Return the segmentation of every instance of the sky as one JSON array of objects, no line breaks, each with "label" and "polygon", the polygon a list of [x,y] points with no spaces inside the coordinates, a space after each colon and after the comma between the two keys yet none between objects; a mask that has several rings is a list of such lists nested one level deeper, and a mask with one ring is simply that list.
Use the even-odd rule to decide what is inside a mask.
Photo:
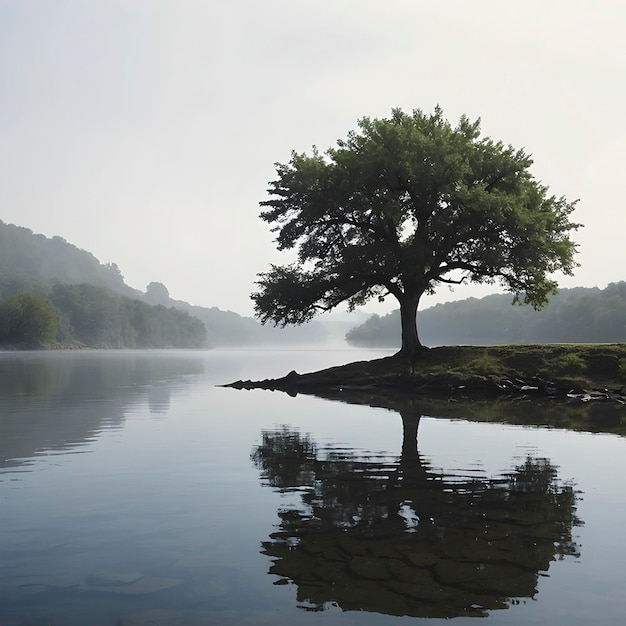
[{"label": "sky", "polygon": [[[532,174],[558,196],[580,200],[572,219],[585,225],[573,237],[579,246],[575,276],[558,279],[562,287],[599,286],[626,279],[626,215],[623,186],[626,157],[626,6],[622,1],[540,0],[228,0],[0,0],[0,220],[52,237],[58,235],[106,263],[116,262],[129,285],[142,290],[153,280],[165,284],[173,298],[251,315],[255,276],[274,263],[290,262],[294,256],[276,251],[274,235],[258,216],[277,162],[288,162],[292,151],[326,150],[355,128],[360,117],[387,117],[393,108],[431,112],[437,104],[453,124],[463,115],[481,120],[482,134],[533,154]],[[496,286],[441,287],[435,295],[424,297],[421,306],[502,291]],[[393,299],[364,308],[382,314],[398,307]]]}]

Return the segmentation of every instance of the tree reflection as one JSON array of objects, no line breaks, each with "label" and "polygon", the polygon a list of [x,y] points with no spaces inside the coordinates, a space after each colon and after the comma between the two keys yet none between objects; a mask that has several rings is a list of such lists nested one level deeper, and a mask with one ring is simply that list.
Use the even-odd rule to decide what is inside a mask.
[{"label": "tree reflection", "polygon": [[579,556],[578,547],[572,538],[572,527],[580,523],[575,514],[576,494],[571,485],[559,483],[556,468],[546,459],[529,457],[510,472],[493,478],[448,474],[436,471],[418,454],[416,434],[420,416],[403,412],[404,437],[401,456],[397,459],[367,456],[350,449],[319,447],[310,436],[287,427],[262,433],[261,442],[252,452],[252,459],[271,487],[282,492],[299,492],[299,505],[279,510],[280,524],[262,548],[274,561],[268,572],[282,577],[277,583],[292,581],[298,586],[297,599],[305,610],[322,610],[331,604],[346,610],[364,610],[387,614],[426,617],[485,616],[489,610],[506,608],[519,598],[536,596],[539,574],[548,570],[551,561],[568,555]]}]

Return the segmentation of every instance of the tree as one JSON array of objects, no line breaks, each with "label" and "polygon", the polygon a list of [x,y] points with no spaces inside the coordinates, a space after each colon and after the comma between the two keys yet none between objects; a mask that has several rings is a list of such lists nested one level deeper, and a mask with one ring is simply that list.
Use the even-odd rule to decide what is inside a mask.
[{"label": "tree", "polygon": [[150,282],[146,288],[146,299],[150,304],[167,306],[171,300],[169,292],[166,286],[159,282]]},{"label": "tree", "polygon": [[440,283],[500,283],[514,295],[514,301],[540,308],[557,289],[552,272],[572,273],[576,248],[568,233],[580,226],[568,220],[576,203],[548,194],[548,188],[535,180],[528,170],[533,161],[525,152],[480,136],[480,123],[463,116],[453,128],[438,107],[431,116],[416,110],[410,115],[394,108],[390,119],[360,119],[358,132],[353,131],[323,156],[314,148],[312,155],[293,153],[288,164],[276,164],[278,178],[269,185],[270,198],[262,203],[261,218],[272,226],[279,250],[297,249],[298,263],[271,266],[270,271],[258,275],[258,291],[252,294],[256,313],[263,323],[298,324],[310,320],[317,312],[329,310],[346,301],[351,310],[374,297],[394,296],[400,304],[402,331],[402,355],[413,356],[423,347],[418,339],[416,316],[421,295],[433,292]]},{"label": "tree", "polygon": [[36,294],[24,293],[16,296],[12,296],[0,303],[0,338],[10,342],[22,342],[32,345],[41,345],[54,339],[59,329],[56,312],[51,303]]},{"label": "tree", "polygon": [[50,296],[52,301],[64,317],[64,321],[71,337],[92,347],[189,348],[199,348],[206,346],[206,329],[202,321],[177,308],[160,305],[153,306],[145,302],[125,297],[105,288],[89,284],[69,285],[57,284],[52,290]]}]

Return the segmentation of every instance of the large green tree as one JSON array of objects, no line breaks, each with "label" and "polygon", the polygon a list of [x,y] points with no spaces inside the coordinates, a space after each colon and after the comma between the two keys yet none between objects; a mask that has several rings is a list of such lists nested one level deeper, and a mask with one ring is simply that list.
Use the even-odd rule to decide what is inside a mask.
[{"label": "large green tree", "polygon": [[556,289],[553,272],[573,273],[576,246],[568,234],[579,226],[568,219],[576,204],[554,196],[528,172],[533,160],[525,152],[481,136],[480,123],[463,116],[454,128],[437,108],[430,116],[417,110],[410,115],[396,108],[389,119],[360,119],[359,128],[322,155],[315,148],[312,155],[293,153],[288,164],[277,164],[278,178],[269,185],[270,198],[262,203],[261,218],[273,226],[279,250],[297,249],[298,263],[276,266],[258,276],[258,290],[252,296],[258,318],[282,325],[306,322],[319,312],[329,310],[345,301],[351,309],[375,297],[395,296],[401,306],[402,354],[411,356],[423,348],[418,338],[416,316],[421,295],[433,292],[440,283],[499,282],[514,295],[515,301],[541,307]]}]

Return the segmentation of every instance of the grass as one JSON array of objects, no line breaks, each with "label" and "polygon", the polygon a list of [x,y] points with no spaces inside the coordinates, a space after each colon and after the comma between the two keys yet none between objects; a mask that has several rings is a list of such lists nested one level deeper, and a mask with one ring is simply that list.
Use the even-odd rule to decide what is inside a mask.
[{"label": "grass", "polygon": [[239,386],[298,390],[304,387],[372,387],[410,391],[468,389],[479,391],[506,391],[528,387],[538,387],[547,392],[568,392],[581,393],[585,390],[609,390],[626,396],[626,344],[537,344],[530,345],[468,346],[446,346],[426,350],[411,359],[395,356],[369,361],[364,361],[301,375],[291,375],[279,380],[240,384]]},{"label": "grass", "polygon": [[541,381],[561,387],[570,386],[576,389],[589,388],[601,388],[624,389],[626,385],[626,344],[544,344],[538,345],[470,346],[443,347],[430,350],[410,361],[412,375],[417,378],[433,377],[448,378],[451,384],[467,382],[480,378],[489,383],[500,384],[510,381],[520,380],[528,383]]}]

